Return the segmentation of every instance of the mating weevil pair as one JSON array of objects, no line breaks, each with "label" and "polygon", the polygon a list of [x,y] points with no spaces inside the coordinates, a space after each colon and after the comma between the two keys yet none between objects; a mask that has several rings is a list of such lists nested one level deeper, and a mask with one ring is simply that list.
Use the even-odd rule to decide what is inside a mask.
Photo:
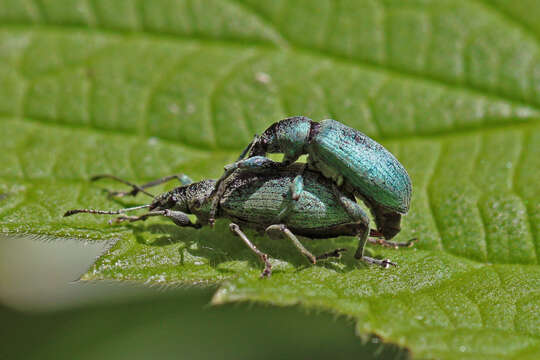
[{"label": "mating weevil pair", "polygon": [[[276,232],[286,236],[311,263],[331,257],[338,257],[346,249],[339,249],[317,256],[310,253],[300,242],[294,234],[310,238],[329,238],[343,235],[359,237],[359,243],[355,257],[369,263],[387,267],[395,264],[388,259],[382,260],[364,256],[363,252],[366,242],[395,247],[410,246],[413,242],[401,243],[386,241],[399,232],[400,215],[408,210],[411,190],[411,184],[408,174],[398,161],[383,147],[363,134],[336,121],[328,120],[317,123],[303,117],[294,117],[277,122],[249,144],[236,163],[226,166],[224,175],[217,181],[207,179],[193,184],[185,177],[171,176],[139,186],[109,175],[104,175],[132,186],[132,191],[110,193],[117,196],[136,195],[139,191],[151,196],[145,189],[177,177],[184,185],[154,198],[151,204],[114,211],[81,209],[66,211],[65,216],[81,213],[120,215],[115,221],[139,221],[154,216],[163,216],[169,218],[178,225],[199,228],[214,221],[217,216],[233,220],[230,226],[231,231],[242,239],[251,250],[259,256],[265,267],[261,276],[270,276],[271,266],[267,255],[256,248],[242,231],[240,226],[265,231],[270,235]],[[355,200],[355,196],[360,197],[369,207],[375,218],[377,230],[370,230],[368,217]],[[279,163],[264,157],[267,152],[281,152],[285,154],[283,162]],[[299,164],[290,165],[303,153],[308,153],[308,169]],[[147,207],[148,212],[139,216],[128,216],[123,213]],[[195,214],[198,222],[192,223],[186,214]],[[247,153],[249,158],[242,160]],[[369,238],[370,234],[378,239]]]},{"label": "mating weevil pair", "polygon": [[[308,166],[315,171],[320,171],[325,177],[330,178],[339,186],[363,200],[374,216],[378,231],[388,240],[394,237],[400,230],[401,214],[408,213],[412,189],[410,177],[405,169],[394,156],[381,145],[362,133],[339,122],[329,119],[317,123],[306,117],[291,117],[275,123],[252,141],[241,154],[237,162],[226,167],[225,173],[218,181],[211,211],[211,222],[223,189],[219,185],[237,168],[255,170],[270,167],[286,166],[294,162],[303,154],[308,154]],[[254,156],[263,156],[269,153],[283,153],[284,157],[281,163],[275,163],[269,159],[253,159]],[[242,160],[247,153],[249,159]]]}]

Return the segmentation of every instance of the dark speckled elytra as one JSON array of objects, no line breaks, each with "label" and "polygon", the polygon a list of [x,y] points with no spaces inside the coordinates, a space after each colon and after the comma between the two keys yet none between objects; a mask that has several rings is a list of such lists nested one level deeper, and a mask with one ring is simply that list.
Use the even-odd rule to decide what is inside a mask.
[{"label": "dark speckled elytra", "polygon": [[[236,163],[228,166],[224,175],[218,180],[218,184],[228,176],[235,168],[250,168],[256,172],[256,166],[249,161],[250,156],[264,156],[268,153],[283,153],[284,157],[281,166],[286,166],[294,162],[303,154],[308,154],[308,164],[310,168],[319,171],[338,185],[363,200],[370,209],[375,219],[377,230],[387,240],[393,238],[400,230],[401,215],[408,212],[411,198],[412,187],[410,178],[406,170],[396,158],[380,144],[359,131],[334,120],[328,119],[317,123],[307,117],[298,116],[285,119],[273,124],[247,146]],[[214,209],[221,195],[219,191],[215,191],[213,202]],[[242,160],[247,153],[248,159]]]},{"label": "dark speckled elytra", "polygon": [[[359,240],[357,253],[364,262],[385,267],[396,264],[387,259],[382,260],[363,256],[363,250],[366,242],[394,247],[411,245],[408,243],[396,243],[370,237],[369,218],[356,202],[353,195],[337,188],[333,183],[318,172],[307,170],[298,164],[287,167],[273,168],[268,171],[255,172],[240,170],[234,171],[226,181],[222,182],[223,192],[217,208],[217,217],[231,219],[230,229],[236,235],[256,254],[265,265],[262,276],[270,276],[271,266],[267,255],[258,250],[241,230],[240,226],[268,232],[285,235],[311,263],[331,257],[339,257],[343,249],[339,249],[317,256],[312,255],[300,242],[295,235],[311,238],[330,238],[340,236],[356,236]],[[207,179],[193,184],[186,176],[174,175],[139,186],[110,175],[100,175],[92,179],[111,178],[133,187],[130,192],[109,192],[114,196],[136,195],[139,191],[151,196],[145,189],[175,178],[187,184],[155,197],[150,204],[113,211],[103,210],[79,209],[67,211],[63,216],[69,216],[79,213],[118,215],[115,222],[145,220],[150,217],[157,216],[167,217],[179,226],[199,228],[209,223],[210,207],[208,200],[216,186],[216,181]],[[147,207],[147,212],[139,216],[128,216],[123,213]],[[194,214],[198,218],[194,224],[186,214]],[[252,161],[264,161],[269,159],[255,156]]]}]

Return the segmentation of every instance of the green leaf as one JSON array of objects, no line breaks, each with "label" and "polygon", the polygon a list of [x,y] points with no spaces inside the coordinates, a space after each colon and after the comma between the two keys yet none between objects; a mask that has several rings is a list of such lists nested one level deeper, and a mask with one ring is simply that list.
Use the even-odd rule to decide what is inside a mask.
[{"label": "green leaf", "polygon": [[[0,226],[4,232],[111,242],[111,247],[82,278],[134,280],[150,283],[221,283],[213,302],[256,301],[279,305],[297,304],[334,311],[357,318],[358,335],[373,333],[409,349],[419,358],[534,359],[540,352],[540,201],[540,46],[539,5],[533,1],[484,0],[404,1],[214,1],[0,0]],[[309,266],[290,244],[248,234],[261,250],[271,255],[275,270],[271,279],[260,280],[258,259],[220,222],[215,230],[180,229],[165,220],[153,220],[141,225],[110,226],[104,217],[82,216],[62,219],[63,211],[73,208],[114,208],[148,201],[143,196],[124,202],[108,200],[100,188],[116,186],[111,183],[92,184],[87,181],[92,174],[108,173],[139,182],[182,171],[197,179],[220,176],[223,165],[232,162],[252,136],[283,117],[299,114],[318,120],[329,116],[363,131],[388,147],[410,171],[414,188],[412,206],[397,240],[419,237],[416,248],[398,251],[370,248],[376,256],[388,257],[399,263],[399,268],[384,270],[357,264],[350,251],[343,259]],[[312,252],[321,252],[338,246],[355,247],[354,238],[303,242]]]}]

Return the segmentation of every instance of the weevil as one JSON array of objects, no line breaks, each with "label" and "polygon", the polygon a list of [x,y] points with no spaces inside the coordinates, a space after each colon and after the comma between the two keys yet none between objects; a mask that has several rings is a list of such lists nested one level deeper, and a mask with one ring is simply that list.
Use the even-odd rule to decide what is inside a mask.
[{"label": "weevil", "polygon": [[[378,232],[387,240],[392,239],[400,230],[401,216],[409,211],[412,187],[410,178],[406,170],[396,158],[380,144],[359,131],[334,120],[329,119],[317,122],[302,116],[298,116],[284,119],[273,124],[248,145],[235,163],[227,166],[223,175],[219,180],[212,197],[211,222],[221,196],[220,183],[238,168],[249,168],[256,171],[256,164],[248,158],[256,156],[264,156],[268,153],[284,153],[281,166],[287,166],[297,160],[301,155],[306,154],[309,168],[320,171],[324,176],[331,179],[339,186],[363,200],[373,214]],[[270,163],[259,161],[262,166],[268,167]]]},{"label": "weevil", "polygon": [[[264,265],[262,277],[270,276],[272,268],[267,255],[255,247],[241,228],[249,228],[265,232],[273,238],[277,233],[288,238],[299,251],[313,264],[320,260],[332,257],[338,257],[345,249],[336,249],[330,252],[316,256],[306,249],[298,239],[297,235],[309,238],[331,238],[344,235],[358,237],[359,241],[357,253],[361,254],[360,259],[367,263],[387,267],[395,264],[387,259],[382,260],[365,256],[363,252],[366,242],[395,247],[410,246],[410,243],[395,243],[369,237],[369,219],[352,195],[339,189],[329,180],[317,172],[307,170],[296,164],[290,167],[282,167],[256,172],[237,170],[223,183],[224,190],[218,205],[217,217],[231,219],[230,230],[244,242],[259,258]],[[216,180],[204,180],[190,184],[186,177],[172,176],[139,186],[110,175],[100,175],[93,179],[108,177],[132,186],[132,190],[128,192],[111,192],[112,195],[121,196],[134,195],[140,192],[150,195],[145,189],[169,179],[177,178],[188,184],[176,188],[155,197],[150,204],[116,210],[75,209],[67,211],[63,216],[69,216],[80,213],[119,215],[114,222],[132,222],[145,220],[151,217],[158,216],[169,218],[178,226],[198,229],[209,223],[210,207],[208,200],[216,186]],[[145,208],[149,211],[138,216],[129,216],[124,213]],[[194,214],[197,219],[195,223],[191,221],[187,214]],[[251,160],[267,159],[263,157],[256,157]]]}]

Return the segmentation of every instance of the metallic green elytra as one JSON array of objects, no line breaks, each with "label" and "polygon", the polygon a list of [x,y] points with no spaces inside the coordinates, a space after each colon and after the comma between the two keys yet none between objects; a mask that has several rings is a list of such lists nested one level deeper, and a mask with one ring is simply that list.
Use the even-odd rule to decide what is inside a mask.
[{"label": "metallic green elytra", "polygon": [[[311,263],[331,257],[339,257],[343,249],[339,249],[317,256],[312,255],[300,242],[295,235],[299,235],[311,238],[330,238],[344,235],[358,237],[359,244],[355,257],[369,263],[387,267],[394,264],[389,259],[381,260],[364,256],[363,251],[366,241],[391,247],[410,246],[410,243],[396,243],[370,238],[369,219],[360,206],[356,203],[353,195],[338,189],[333,183],[318,172],[305,170],[303,166],[275,167],[268,165],[266,170],[252,171],[236,170],[220,185],[224,191],[218,204],[217,217],[231,219],[230,229],[245,242],[250,249],[257,254],[265,266],[262,276],[270,276],[271,266],[267,256],[256,248],[242,231],[240,227],[264,230],[269,234],[278,233],[287,237],[308,259]],[[116,222],[145,220],[150,217],[161,216],[170,218],[177,226],[199,228],[209,223],[211,205],[208,201],[216,186],[216,181],[208,180],[192,183],[184,176],[177,175],[164,178],[139,186],[110,175],[101,175],[93,179],[108,177],[132,186],[131,192],[109,192],[117,196],[131,196],[141,192],[151,196],[145,189],[171,179],[176,178],[188,184],[154,197],[150,204],[113,211],[103,210],[79,209],[67,211],[64,216],[82,213],[117,215]],[[128,216],[123,213],[147,207],[147,212],[139,216]],[[271,161],[264,157],[254,157],[249,160],[262,162]],[[187,214],[195,214],[198,220],[193,224]]]},{"label": "metallic green elytra", "polygon": [[[253,140],[243,152],[237,162],[229,167],[244,167],[242,163],[244,157],[264,156],[268,153],[284,153],[282,167],[295,162],[302,154],[308,154],[308,164],[311,169],[319,171],[338,185],[362,199],[370,209],[375,218],[378,231],[387,239],[393,238],[400,230],[401,215],[408,212],[411,198],[412,187],[410,178],[406,170],[394,156],[380,144],[359,131],[334,120],[328,119],[317,123],[307,117],[298,116],[285,119],[273,124]],[[221,195],[218,190],[215,194],[214,206]],[[218,183],[228,176],[227,171]]]}]

